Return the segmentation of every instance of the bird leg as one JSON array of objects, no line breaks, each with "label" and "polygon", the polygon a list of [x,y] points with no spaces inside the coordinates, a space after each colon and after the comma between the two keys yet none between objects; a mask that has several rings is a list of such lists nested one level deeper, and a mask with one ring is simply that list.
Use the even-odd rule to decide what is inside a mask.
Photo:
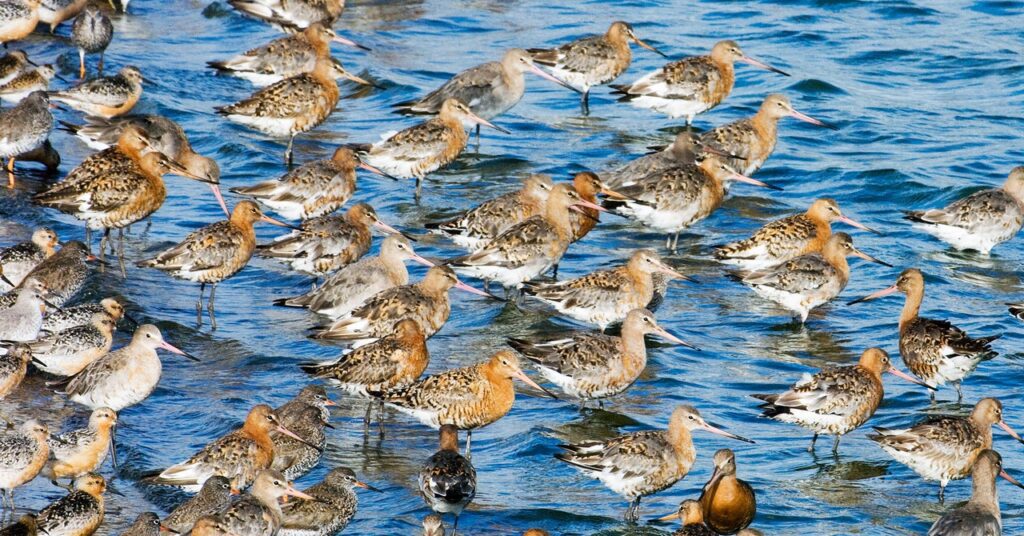
[{"label": "bird leg", "polygon": [[86,229],[86,235],[85,240],[87,248],[87,252],[91,255],[91,229],[87,224]]},{"label": "bird leg", "polygon": [[557,279],[559,263],[555,263],[552,269],[552,278]]},{"label": "bird leg", "polygon": [[417,176],[416,178],[415,195],[414,195],[416,203],[418,204],[420,200],[422,191],[422,177]]},{"label": "bird leg", "polygon": [[676,232],[673,239],[671,251],[673,254],[676,253],[678,244],[679,232]]},{"label": "bird leg", "polygon": [[124,254],[124,228],[119,229],[118,241],[118,251],[117,253],[120,267],[123,279],[126,279],[126,270]]},{"label": "bird leg", "polygon": [[85,53],[84,49],[79,49],[79,54],[80,64],[79,75],[81,79],[84,79],[86,75],[85,58]]},{"label": "bird leg", "polygon": [[951,382],[956,391],[957,395],[957,403],[960,404],[963,398],[962,389],[962,381],[957,381],[955,382]]},{"label": "bird leg", "polygon": [[940,484],[940,488],[938,497],[940,505],[944,503],[944,496],[945,484],[941,483]]},{"label": "bird leg", "polygon": [[373,406],[373,402],[371,399],[367,404],[366,412],[364,416],[364,438],[368,437],[372,410]]},{"label": "bird leg", "polygon": [[15,182],[14,170],[14,166],[16,158],[13,155],[9,160],[7,165],[8,177],[8,185],[10,188],[14,188]]},{"label": "bird leg", "polygon": [[106,245],[109,239],[110,229],[105,227],[103,235],[100,242],[99,255],[100,267],[100,271],[103,272],[104,270],[104,262],[106,251]]},{"label": "bird leg", "polygon": [[584,90],[581,97],[581,110],[583,115],[589,115],[589,88]]},{"label": "bird leg", "polygon": [[832,453],[837,455],[838,453],[838,449],[841,437],[841,435],[836,435],[834,439],[832,450]]},{"label": "bird leg", "polygon": [[100,57],[98,63],[98,74],[102,76],[104,65],[104,54],[105,50],[100,52]]},{"label": "bird leg", "polygon": [[[457,528],[459,516],[456,512],[456,514],[454,514],[454,519],[452,536],[457,536]],[[479,125],[478,128],[479,130]]]},{"label": "bird leg", "polygon": [[286,149],[284,157],[286,166],[290,167],[292,164],[292,152],[293,142],[296,135],[292,135],[289,139]]},{"label": "bird leg", "polygon": [[196,302],[197,324],[197,328],[202,326],[202,311],[203,297],[205,290],[205,283],[201,283],[200,295],[198,301]]},{"label": "bird leg", "polygon": [[472,430],[467,430],[467,437],[465,455],[467,459],[471,460],[471,446],[472,434]]},{"label": "bird leg", "polygon": [[211,324],[211,331],[215,331],[217,327],[214,309],[215,295],[216,283],[211,285],[211,293],[209,299],[207,303],[207,309],[209,316]]},{"label": "bird leg", "polygon": [[109,450],[111,457],[112,466],[116,474],[118,469],[118,465],[117,461],[116,450],[115,438],[116,432],[116,426],[110,427],[110,439]]},{"label": "bird leg", "polygon": [[818,437],[818,433],[814,433],[812,440],[808,448],[807,449],[808,452],[812,452],[813,454],[814,450],[815,444]]},{"label": "bird leg", "polygon": [[384,399],[379,399],[378,416],[379,440],[383,441],[385,437],[384,414]]},{"label": "bird leg", "polygon": [[930,393],[930,401],[932,405],[936,405],[936,390],[931,390]]},{"label": "bird leg", "polygon": [[627,523],[634,524],[639,520],[639,509],[641,497],[636,497],[631,503],[625,514],[625,520]]}]

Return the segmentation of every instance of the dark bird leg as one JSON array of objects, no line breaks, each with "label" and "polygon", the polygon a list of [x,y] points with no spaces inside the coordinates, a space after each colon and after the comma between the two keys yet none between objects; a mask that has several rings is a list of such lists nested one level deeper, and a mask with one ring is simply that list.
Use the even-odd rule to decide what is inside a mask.
[{"label": "dark bird leg", "polygon": [[197,328],[202,326],[202,315],[203,297],[205,290],[205,283],[201,283],[200,295],[198,300],[196,304],[197,322]]},{"label": "dark bird leg", "polygon": [[962,389],[962,381],[952,382],[957,394],[957,403],[960,404],[963,398]]},{"label": "dark bird leg", "polygon": [[581,108],[582,114],[586,116],[590,114],[589,107],[589,89],[583,91],[581,99]]},{"label": "dark bird leg", "polygon": [[808,452],[812,452],[813,454],[814,450],[815,444],[818,437],[818,433],[814,433],[812,440],[808,448],[807,449]]},{"label": "dark bird leg", "polygon": [[374,404],[371,399],[367,404],[366,412],[364,416],[364,438],[368,437],[369,431],[369,427],[371,418],[372,410]]},{"label": "dark bird leg", "polygon": [[112,466],[116,474],[118,469],[118,465],[116,453],[116,446],[115,442],[116,426],[110,428],[110,442],[109,449],[111,457]]},{"label": "dark bird leg", "polygon": [[98,63],[98,74],[101,75],[103,74],[104,62],[104,55],[105,51],[101,51],[100,53],[100,57]]},{"label": "dark bird leg", "polygon": [[944,503],[944,496],[945,484],[940,483],[940,488],[938,497],[940,505]]},{"label": "dark bird leg", "polygon": [[106,252],[106,246],[108,242],[110,233],[110,229],[105,227],[100,243],[99,257],[100,263],[100,271],[103,272],[103,262],[105,258]]},{"label": "dark bird leg", "polygon": [[215,282],[211,287],[211,292],[210,297],[207,304],[207,309],[209,316],[211,324],[211,329],[212,331],[216,330],[217,326],[215,317],[214,306],[216,284]]},{"label": "dark bird leg", "polygon": [[384,407],[384,403],[383,399],[379,399],[378,416],[379,440],[383,441],[385,437],[385,431],[384,418],[385,414]]},{"label": "dark bird leg", "polygon": [[119,229],[118,240],[118,249],[117,253],[123,280],[126,278],[126,269],[124,253],[124,228]]},{"label": "dark bird leg", "polygon": [[636,497],[631,503],[625,514],[625,520],[627,523],[634,524],[639,520],[639,509],[640,505],[641,497]]},{"label": "dark bird leg", "polygon": [[88,252],[91,256],[91,229],[87,224],[86,229],[86,233],[85,240],[87,248],[87,254]]},{"label": "dark bird leg", "polygon": [[286,166],[291,167],[293,159],[292,151],[295,135],[293,134],[289,139],[284,156]]},{"label": "dark bird leg", "polygon": [[472,434],[472,430],[467,430],[467,437],[465,455],[466,458],[471,460],[471,446]]},{"label": "dark bird leg", "polygon": [[832,453],[837,455],[838,454],[838,450],[841,437],[841,435],[836,435],[834,439],[834,441],[832,449]]},{"label": "dark bird leg", "polygon": [[456,514],[454,514],[454,519],[452,536],[457,536],[457,529],[459,516],[456,512]]}]

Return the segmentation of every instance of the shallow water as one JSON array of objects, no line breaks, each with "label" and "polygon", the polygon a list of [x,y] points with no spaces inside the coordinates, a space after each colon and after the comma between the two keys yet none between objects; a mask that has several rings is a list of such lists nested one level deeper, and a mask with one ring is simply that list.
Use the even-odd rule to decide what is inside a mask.
[{"label": "shallow water", "polygon": [[[710,247],[745,235],[770,219],[802,210],[817,196],[835,196],[848,214],[887,234],[880,237],[852,230],[858,247],[897,266],[892,269],[857,261],[843,301],[889,285],[903,267],[918,266],[929,276],[924,314],[947,318],[974,334],[1006,333],[995,345],[1002,355],[983,365],[965,385],[966,404],[988,395],[1003,400],[1009,425],[1024,429],[1024,397],[1019,393],[1021,325],[1007,315],[1002,302],[1021,298],[1020,241],[1003,244],[989,257],[952,252],[902,221],[898,210],[942,205],[974,188],[1001,183],[1012,166],[1023,163],[1024,7],[1019,2],[977,1],[551,2],[521,1],[352,2],[338,26],[342,33],[374,48],[372,54],[337,48],[347,68],[387,86],[343,101],[327,123],[295,144],[298,162],[324,157],[340,142],[367,142],[417,121],[390,113],[390,105],[424,93],[458,70],[499,57],[510,46],[547,46],[603,30],[615,18],[633,22],[639,35],[674,58],[706,52],[719,38],[734,38],[751,54],[793,74],[790,78],[738,65],[737,88],[725,104],[695,122],[702,129],[752,114],[765,93],[784,92],[804,112],[840,125],[836,133],[786,119],[776,152],[757,176],[786,188],[776,193],[738,185],[722,209],[684,235],[672,263],[702,282],[674,284],[657,315],[662,324],[705,350],[699,352],[653,343],[648,370],[632,389],[599,412],[581,413],[570,403],[520,396],[509,416],[475,434],[473,460],[479,474],[479,494],[459,525],[468,534],[517,534],[534,525],[558,534],[665,534],[676,527],[646,524],[698,493],[711,472],[711,454],[720,447],[736,451],[740,475],[758,490],[757,526],[769,534],[921,534],[944,509],[970,496],[969,480],[950,484],[945,508],[936,502],[937,488],[893,461],[858,430],[845,437],[837,459],[823,440],[816,457],[804,451],[810,435],[796,427],[760,419],[751,393],[780,390],[806,372],[830,363],[852,363],[868,345],[897,353],[896,320],[902,301],[896,297],[850,308],[838,303],[813,313],[806,327],[793,326],[786,314],[726,278],[708,255]],[[203,358],[199,365],[165,354],[162,384],[147,401],[123,412],[119,434],[121,471],[112,483],[104,532],[118,533],[143,510],[168,511],[182,495],[140,485],[138,474],[176,462],[235,427],[254,403],[281,404],[308,382],[295,363],[337,353],[304,337],[316,319],[298,310],[270,307],[271,299],[303,292],[310,282],[269,260],[257,259],[217,291],[219,330],[194,329],[195,285],[130,266],[127,281],[109,272],[91,278],[82,299],[121,295],[136,318],[158,323],[168,340]],[[593,91],[590,117],[580,116],[576,95],[528,74],[528,93],[518,107],[496,121],[513,135],[485,131],[482,143],[427,183],[420,204],[413,202],[412,185],[361,175],[356,200],[370,202],[389,224],[410,230],[510,189],[528,172],[548,172],[561,181],[580,169],[602,170],[669,141],[680,123],[614,103],[605,87]],[[283,145],[214,116],[211,107],[236,101],[252,91],[246,81],[216,76],[203,65],[277,37],[275,30],[237,15],[223,3],[137,0],[115,23],[115,40],[106,56],[109,71],[133,63],[151,80],[135,112],[165,114],[182,123],[197,150],[218,159],[226,188],[279,176]],[[665,425],[672,407],[683,402],[695,404],[711,420],[758,442],[750,445],[698,433],[698,461],[685,481],[644,501],[642,525],[630,528],[620,521],[626,502],[552,457],[558,443]],[[392,413],[386,442],[362,441],[362,402],[343,398],[323,464],[298,482],[309,486],[333,466],[346,465],[385,493],[360,493],[360,509],[347,533],[414,534],[427,510],[415,492],[415,473],[436,447],[435,432]],[[452,319],[430,342],[430,373],[479,361],[503,346],[505,336],[566,329],[567,322],[454,292]],[[126,252],[134,261],[221,217],[204,185],[169,177],[170,196],[148,230],[133,228]],[[564,278],[620,263],[634,248],[661,246],[664,238],[611,216],[568,252],[559,274]],[[0,192],[0,241],[14,243],[40,224],[54,225],[63,238],[82,236],[75,220],[31,205],[21,190]],[[901,426],[936,412],[961,412],[951,389],[941,390],[939,407],[930,407],[924,390],[887,376],[887,396],[870,425]],[[85,413],[32,379],[1,407],[17,420],[40,414],[55,427],[83,424]],[[60,57],[65,77],[74,78],[77,58],[64,39],[38,33],[21,45],[38,61]],[[1006,534],[1024,532],[1024,490],[999,484]],[[61,493],[39,478],[18,492],[19,508],[37,510]],[[64,158],[61,177],[91,151],[64,132],[51,138]],[[1009,471],[1024,477],[1023,448],[996,430],[995,441]],[[635,47],[633,65],[620,81],[632,80],[665,60]],[[456,249],[427,237],[416,248],[430,257],[452,256]],[[46,179],[35,171],[24,174],[19,189],[38,190]],[[264,227],[257,232],[265,241],[279,232]]]}]

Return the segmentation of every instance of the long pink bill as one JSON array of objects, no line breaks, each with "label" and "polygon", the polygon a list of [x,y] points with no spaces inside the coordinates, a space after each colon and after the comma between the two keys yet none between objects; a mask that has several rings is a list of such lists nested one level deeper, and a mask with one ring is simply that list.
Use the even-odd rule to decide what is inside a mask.
[{"label": "long pink bill", "polygon": [[281,221],[265,215],[260,216],[260,221],[262,221],[274,225],[301,231],[303,230],[301,227],[295,226]]},{"label": "long pink bill", "polygon": [[315,497],[303,492],[296,489],[290,485],[286,488],[285,493],[286,495],[307,500],[314,501],[319,501]]},{"label": "long pink bill", "polygon": [[354,484],[355,486],[372,491],[380,493],[384,491],[364,482],[356,481]]},{"label": "long pink bill", "polygon": [[410,253],[410,259],[416,262],[425,266],[432,267],[436,265],[435,263],[415,253]]},{"label": "long pink bill", "polygon": [[162,341],[159,347],[172,353],[183,356],[191,360],[196,362],[200,362],[200,359],[176,347],[165,341]]},{"label": "long pink bill", "polygon": [[833,125],[819,120],[795,110],[795,109],[790,111],[789,115],[794,118],[808,123],[827,128],[833,130],[839,130],[839,128]]},{"label": "long pink bill", "polygon": [[677,512],[655,519],[656,522],[666,522],[679,519],[680,517],[679,513]]},{"label": "long pink bill", "polygon": [[854,248],[852,252],[853,255],[868,261],[888,267],[893,267],[892,265]]},{"label": "long pink bill", "polygon": [[514,377],[533,388],[543,392],[553,399],[558,399],[558,396],[554,393],[536,383],[531,379],[521,370],[517,370],[514,374]]},{"label": "long pink bill", "polygon": [[660,261],[658,264],[659,271],[665,274],[681,280],[697,283],[697,280],[693,278],[679,272],[666,264]]},{"label": "long pink bill", "polygon": [[376,174],[386,177],[391,178],[395,177],[391,177],[383,171],[378,168],[364,162],[360,161],[357,165],[358,167]]},{"label": "long pink bill", "polygon": [[913,377],[906,373],[899,370],[892,366],[886,371],[898,377],[915,384],[925,387],[930,390],[935,391],[937,390],[937,388],[929,385],[922,381],[918,379]]},{"label": "long pink bill", "polygon": [[875,234],[881,235],[884,234],[863,224],[845,216],[841,216],[835,220],[857,228],[871,232]]},{"label": "long pink bill", "polygon": [[661,56],[667,59],[667,55],[651,45],[641,40],[634,35],[633,39],[636,44]]},{"label": "long pink bill", "polygon": [[224,212],[226,216],[230,218],[230,212],[225,202],[218,184],[214,183],[209,183],[210,188],[217,201]]},{"label": "long pink bill", "polygon": [[895,285],[891,286],[873,293],[847,302],[847,305],[851,305],[879,298],[899,292],[899,288]]},{"label": "long pink bill", "polygon": [[332,41],[341,44],[357,48],[361,50],[368,51],[372,51],[372,49],[349,39],[338,35],[335,35],[332,39]]},{"label": "long pink bill", "polygon": [[727,179],[738,182],[741,182],[778,191],[782,191],[784,189],[782,188],[747,176],[734,171]]},{"label": "long pink bill", "polygon": [[683,340],[670,332],[659,326],[656,326],[654,333],[666,340],[692,349],[698,351],[702,350],[698,347]]},{"label": "long pink bill", "polygon": [[786,72],[762,62],[755,59],[747,56],[743,56],[736,61],[738,61],[773,72],[786,76],[790,76],[790,74]]},{"label": "long pink bill", "polygon": [[999,473],[999,477],[1000,476],[1012,484],[1020,488],[1024,489],[1024,485],[1016,479],[1008,474],[1004,469]]},{"label": "long pink bill", "polygon": [[582,93],[578,89],[572,86],[557,78],[536,66],[537,65],[530,64],[529,70],[533,73],[542,78],[550,81],[561,86],[572,90],[578,93]]},{"label": "long pink bill", "polygon": [[728,432],[720,428],[714,426],[705,422],[701,424],[701,428],[709,432],[729,438],[749,443],[755,443],[753,440]]},{"label": "long pink bill", "polygon": [[293,439],[300,442],[309,447],[317,451],[322,453],[323,449],[318,446],[308,442],[286,428],[277,424],[276,431]]},{"label": "long pink bill", "polygon": [[1024,443],[1024,439],[1017,433],[1008,425],[1004,421],[1000,421],[996,424],[1012,437],[1019,442]]},{"label": "long pink bill", "polygon": [[505,134],[511,134],[511,132],[501,127],[495,125],[487,120],[484,119],[471,112],[468,112],[467,117],[471,122],[489,127]]},{"label": "long pink bill", "polygon": [[376,219],[373,225],[378,228],[387,233],[392,234],[400,235],[409,240],[413,242],[417,242],[418,240],[412,236],[405,233],[394,228],[380,220]]},{"label": "long pink bill", "polygon": [[499,297],[484,291],[475,288],[460,281],[453,286],[464,291],[481,296],[501,301],[506,301]]}]

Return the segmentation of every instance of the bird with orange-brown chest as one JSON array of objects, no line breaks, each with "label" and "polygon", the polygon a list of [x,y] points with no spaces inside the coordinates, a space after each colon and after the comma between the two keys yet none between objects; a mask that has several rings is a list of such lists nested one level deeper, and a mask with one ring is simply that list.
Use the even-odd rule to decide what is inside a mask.
[{"label": "bird with orange-brown chest", "polygon": [[302,165],[276,180],[265,181],[251,186],[231,188],[232,192],[252,197],[277,212],[286,219],[297,219],[304,220],[329,214],[344,205],[352,196],[356,189],[356,167],[362,168],[378,174],[383,172],[359,161],[354,152],[347,148],[341,147],[336,149],[331,158],[313,161]]},{"label": "bird with orange-brown chest", "polygon": [[531,55],[535,63],[547,67],[555,78],[581,93],[581,106],[584,114],[589,114],[589,92],[592,87],[610,82],[618,77],[630,66],[631,58],[630,41],[664,57],[663,53],[638,38],[631,25],[622,21],[616,21],[611,24],[605,34],[583,38],[551,49],[532,48],[527,50]]},{"label": "bird with orange-brown chest", "polygon": [[501,350],[492,355],[489,360],[470,366],[448,370],[422,379],[405,388],[379,393],[387,404],[435,429],[448,423],[461,430],[467,430],[467,456],[470,451],[473,430],[490,424],[505,416],[512,408],[515,397],[513,379],[517,379],[552,396],[550,392],[539,386],[522,371],[517,355],[512,350]]},{"label": "bird with orange-brown chest", "polygon": [[358,260],[369,251],[372,239],[371,229],[375,228],[389,234],[403,234],[396,229],[384,223],[371,206],[365,203],[358,203],[349,208],[344,214],[330,214],[303,221],[300,229],[276,238],[269,243],[257,246],[257,252],[262,256],[277,259],[289,264],[292,270],[318,277],[333,272]]},{"label": "bird with orange-brown chest", "polygon": [[746,482],[736,477],[735,454],[729,449],[721,449],[714,454],[714,472],[704,487],[698,501],[702,510],[704,523],[718,534],[733,534],[751,525],[756,513],[756,497],[753,488]]},{"label": "bird with orange-brown chest", "polygon": [[192,232],[179,244],[160,253],[156,257],[138,262],[137,266],[157,268],[177,278],[201,283],[200,297],[196,305],[197,323],[202,324],[202,301],[206,284],[211,284],[211,293],[207,306],[212,328],[216,329],[214,306],[216,285],[237,273],[247,265],[256,248],[255,223],[261,221],[284,227],[296,228],[290,225],[264,215],[257,204],[251,201],[240,201],[234,208],[229,219],[211,224]]},{"label": "bird with orange-brown chest", "polygon": [[24,344],[12,344],[6,348],[6,353],[0,357],[0,400],[2,400],[19,386],[24,379],[27,371],[28,362],[32,360],[32,355],[29,347]]},{"label": "bird with orange-brown chest", "polygon": [[658,519],[657,521],[667,521],[675,519],[679,519],[681,524],[681,528],[673,532],[671,536],[716,536],[719,534],[726,534],[717,532],[707,525],[702,505],[697,501],[689,499],[681,502],[677,512]]},{"label": "bird with orange-brown chest", "polygon": [[691,432],[700,429],[737,440],[754,443],[749,439],[727,432],[707,423],[692,405],[679,405],[672,413],[667,430],[640,431],[602,440],[586,441],[574,444],[558,445],[566,451],[556,454],[556,458],[573,466],[588,475],[599,480],[612,491],[630,500],[630,505],[625,515],[625,521],[635,523],[639,518],[639,506],[642,498],[670,487],[687,475],[696,459],[696,451],[693,444]]},{"label": "bird with orange-brown chest", "polygon": [[819,198],[804,213],[790,216],[772,222],[760,228],[749,238],[717,248],[714,253],[715,258],[725,264],[736,265],[745,270],[758,270],[773,267],[803,255],[820,251],[831,236],[831,223],[838,221],[857,228],[877,233],[872,229],[844,215],[835,199]]},{"label": "bird with orange-brown chest", "polygon": [[[304,443],[302,439],[281,425],[277,416],[268,405],[260,404],[251,409],[242,427],[210,443],[187,460],[161,471],[159,475],[146,479],[147,483],[179,487],[190,492],[197,492],[208,478],[217,475],[230,479],[234,489],[241,490],[249,486],[260,472],[270,468],[274,455],[274,444],[269,432],[273,430]],[[307,443],[309,447],[320,448]]]},{"label": "bird with orange-brown chest", "polygon": [[813,118],[794,109],[788,98],[780,94],[771,94],[765,98],[756,114],[752,117],[717,127],[704,133],[701,137],[703,143],[741,158],[727,158],[726,164],[748,176],[754,174],[765,162],[774,150],[777,142],[778,121],[784,117],[792,117],[811,124],[837,130],[835,126]]},{"label": "bird with orange-brown chest", "polygon": [[747,56],[735,41],[723,40],[715,44],[709,55],[687,57],[670,63],[642,77],[631,84],[613,87],[624,96],[618,100],[628,102],[637,107],[648,108],[667,115],[671,118],[685,117],[687,125],[691,124],[694,117],[715,107],[723,101],[732,91],[735,80],[734,63],[738,61],[787,76],[787,73]]},{"label": "bird with orange-brown chest", "polygon": [[981,451],[993,447],[992,426],[997,425],[1020,443],[1024,441],[1003,419],[1003,405],[997,398],[983,398],[976,403],[970,415],[966,417],[952,416],[934,416],[905,429],[893,429],[874,427],[877,433],[868,435],[868,439],[874,441],[893,458],[902,463],[927,480],[934,480],[940,483],[939,500],[943,500],[945,488],[949,481],[964,478],[970,474],[970,470]]},{"label": "bird with orange-brown chest", "polygon": [[865,423],[876,411],[883,398],[882,373],[888,372],[913,383],[924,386],[922,382],[895,368],[886,352],[878,348],[870,348],[864,351],[856,365],[826,368],[813,375],[806,374],[788,390],[780,394],[756,394],[751,396],[762,401],[763,416],[780,421],[799,425],[815,432],[807,451],[813,451],[819,433],[835,435],[833,452],[837,452],[841,437]]},{"label": "bird with orange-brown chest", "polygon": [[105,503],[103,495],[107,488],[105,478],[95,473],[88,473],[75,479],[74,487],[69,494],[52,503],[39,512],[37,519],[37,527],[40,534],[56,536],[88,536],[94,533],[102,523],[105,513]]},{"label": "bird with orange-brown chest", "polygon": [[140,71],[135,67],[126,65],[116,75],[107,77],[98,77],[66,90],[54,92],[51,97],[54,101],[59,102],[88,115],[110,118],[128,113],[136,105],[143,91],[142,83],[143,77]]},{"label": "bird with orange-brown chest", "polygon": [[418,323],[426,337],[433,336],[447,321],[451,310],[448,292],[454,287],[479,295],[494,298],[489,294],[476,289],[459,281],[454,272],[446,266],[435,266],[430,269],[421,281],[413,284],[390,288],[375,295],[353,311],[339,318],[329,325],[314,330],[311,338],[318,339],[348,341],[355,347],[363,346],[391,333],[395,324],[404,319],[412,319]]},{"label": "bird with orange-brown chest", "polygon": [[22,39],[33,32],[39,21],[40,0],[0,0],[0,43],[6,48],[8,43]]},{"label": "bird with orange-brown chest", "polygon": [[[905,304],[899,320],[899,345],[900,353],[907,368],[932,388],[952,383],[957,393],[957,402],[962,400],[961,382],[973,372],[981,362],[990,360],[998,355],[991,347],[990,343],[999,338],[1001,334],[977,338],[970,337],[966,332],[946,321],[921,317],[919,313],[924,294],[924,276],[919,270],[912,268],[903,271],[894,285],[849,303],[853,304],[900,292],[906,293]],[[935,400],[935,389],[930,396]]]},{"label": "bird with orange-brown chest", "polygon": [[[597,204],[597,195],[600,194],[608,196],[614,199],[622,199],[624,196],[603,183],[597,175],[591,172],[581,172],[573,176],[573,187],[582,199],[590,203]],[[579,241],[589,233],[599,222],[599,211],[588,207],[583,207],[581,211],[569,213],[573,232],[573,242]]]},{"label": "bird with orange-brown chest", "polygon": [[46,473],[54,481],[68,477],[75,478],[96,470],[101,466],[111,445],[112,431],[117,422],[117,415],[112,409],[103,407],[93,410],[86,428],[73,430],[63,434],[51,436],[48,441],[53,460],[48,466]]},{"label": "bird with orange-brown chest", "polygon": [[479,250],[510,227],[535,215],[543,213],[546,202],[553,187],[552,179],[548,175],[533,174],[524,179],[521,188],[489,200],[447,221],[426,224],[426,229],[430,232],[448,237],[456,244],[471,252]]},{"label": "bird with orange-brown chest", "polygon": [[496,126],[472,112],[467,104],[451,97],[443,102],[437,116],[394,134],[374,144],[352,144],[348,146],[360,154],[361,160],[381,170],[388,175],[401,179],[416,178],[416,195],[421,191],[422,181],[425,176],[453,162],[464,150],[469,139],[463,124],[467,123],[487,126],[507,134],[507,130]]},{"label": "bird with orange-brown chest", "polygon": [[215,108],[216,112],[229,120],[255,129],[272,136],[289,138],[284,155],[285,163],[290,165],[292,161],[292,146],[295,138],[298,134],[311,130],[324,122],[337,105],[340,96],[335,74],[338,68],[330,58],[320,58],[312,71],[284,79],[258,91],[246,99],[227,106]]}]

